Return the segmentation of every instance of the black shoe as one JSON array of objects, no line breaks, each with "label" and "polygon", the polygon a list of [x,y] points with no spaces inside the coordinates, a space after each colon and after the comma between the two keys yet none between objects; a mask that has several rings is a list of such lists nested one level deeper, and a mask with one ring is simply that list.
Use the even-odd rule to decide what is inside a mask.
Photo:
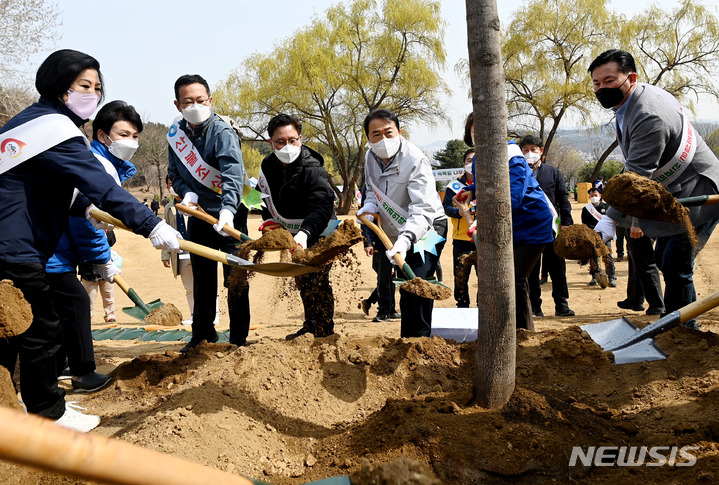
[{"label": "black shoe", "polygon": [[697,319],[693,319],[681,324],[683,327],[694,330],[700,330],[700,324],[695,320]]},{"label": "black shoe", "polygon": [[575,316],[575,312],[574,311],[567,307],[568,308],[558,309],[555,312],[555,316],[562,317],[566,317]]},{"label": "black shoe", "polygon": [[307,327],[302,327],[302,328],[297,331],[297,332],[290,334],[289,334],[284,338],[288,341],[294,340],[295,339],[303,335],[310,333],[312,333],[310,329]]},{"label": "black shoe", "polygon": [[627,300],[625,299],[626,300],[619,301],[617,302],[617,306],[622,309],[630,310],[635,311],[641,311],[645,310],[643,304],[633,304]]},{"label": "black shoe", "polygon": [[65,368],[59,373],[58,377],[58,381],[63,380],[68,380],[72,379],[72,374],[70,369],[69,366],[65,366]]},{"label": "black shoe", "polygon": [[544,277],[542,277],[539,281],[540,285],[546,284],[548,281],[548,277],[546,276]]},{"label": "black shoe", "polygon": [[646,314],[647,315],[660,315],[663,313],[664,309],[659,307],[651,307],[651,306],[647,309]]},{"label": "black shoe", "polygon": [[533,317],[543,317],[545,316],[542,310],[538,310],[540,311],[533,311],[532,314]]},{"label": "black shoe", "polygon": [[622,262],[624,258],[622,257],[624,256],[618,256],[616,260],[618,262]]},{"label": "black shoe", "polygon": [[589,286],[596,286],[598,284],[596,278],[592,277],[591,281],[589,282]]},{"label": "black shoe", "polygon": [[206,341],[209,343],[215,343],[219,340],[219,336],[215,333],[213,336],[206,338],[197,338],[193,337],[180,351],[180,353],[184,354],[188,352],[198,346],[203,342]]},{"label": "black shoe", "polygon": [[372,305],[367,299],[363,299],[360,303],[360,307],[366,316],[368,316]]},{"label": "black shoe", "polygon": [[389,315],[390,320],[402,319],[401,318],[401,314],[395,311],[393,313],[392,311]]},{"label": "black shoe", "polygon": [[72,387],[75,393],[88,393],[97,391],[108,385],[113,379],[111,376],[94,372],[78,377],[72,376]]},{"label": "black shoe", "polygon": [[390,314],[380,314],[378,313],[376,317],[371,321],[376,322],[390,321]]}]

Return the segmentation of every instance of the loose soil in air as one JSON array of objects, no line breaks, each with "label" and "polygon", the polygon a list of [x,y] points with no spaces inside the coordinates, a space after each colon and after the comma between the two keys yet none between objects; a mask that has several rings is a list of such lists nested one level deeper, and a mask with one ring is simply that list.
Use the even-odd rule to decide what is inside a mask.
[{"label": "loose soil in air", "polygon": [[662,184],[633,172],[627,172],[610,178],[603,191],[603,199],[612,207],[623,213],[634,217],[670,223],[684,224],[687,228],[693,246],[696,246],[696,235],[692,224],[689,218],[689,210],[680,203]]},{"label": "loose soil in air", "polygon": [[32,322],[33,318],[31,307],[24,297],[22,291],[15,287],[11,280],[2,280],[0,283],[0,339],[6,339],[21,334],[27,330]]},{"label": "loose soil in air", "polygon": [[586,264],[596,257],[603,257],[609,254],[609,249],[602,241],[600,236],[593,230],[587,226],[582,224],[576,224],[562,229],[553,243],[556,254],[560,257],[565,259],[578,260],[581,265]]},{"label": "loose soil in air", "polygon": [[183,319],[182,313],[176,306],[171,303],[167,303],[151,311],[144,319],[148,324],[167,326],[179,326]]},{"label": "loose soil in air", "polygon": [[[293,279],[257,274],[250,285],[252,324],[246,348],[206,343],[183,357],[177,353],[185,342],[95,341],[97,371],[117,376],[111,386],[94,394],[74,394],[65,380],[61,382],[71,399],[103,419],[93,433],[126,441],[236,474],[246,474],[273,485],[296,485],[335,475],[353,475],[367,464],[380,471],[401,457],[423,463],[442,484],[554,483],[603,484],[717,483],[719,471],[719,308],[700,315],[701,331],[677,328],[656,337],[657,345],[669,355],[664,361],[617,365],[577,327],[619,318],[624,314],[640,328],[658,318],[621,310],[615,304],[626,297],[627,261],[616,263],[619,287],[602,289],[589,285],[585,268],[568,264],[569,303],[576,317],[553,317],[550,281],[542,287],[546,317],[534,319],[538,333],[517,332],[516,388],[508,404],[497,410],[481,409],[471,402],[477,346],[438,339],[400,339],[400,319],[372,324],[378,306],[373,305],[368,318],[355,305],[375,288],[376,275],[359,245],[354,268],[333,264],[330,276],[335,294],[335,335],[318,339],[308,334],[288,343],[284,337],[302,326],[304,310],[297,291],[286,292]],[[188,314],[183,285],[161,266],[157,252],[141,238],[122,232],[114,248],[133,263],[122,269],[140,294],[159,295]],[[698,460],[691,466],[665,464],[661,466],[569,466],[569,458],[575,445],[587,453],[591,446],[697,447],[686,450]],[[694,279],[700,299],[719,288],[719,237],[715,233],[696,258]],[[84,482],[0,461],[0,484],[66,485]],[[452,252],[448,243],[441,256],[445,284],[452,285]],[[221,287],[219,331],[227,329],[227,290]],[[102,300],[95,301],[95,325],[103,326]],[[118,325],[137,325],[129,315],[117,313]],[[457,303],[452,299],[434,302],[435,308],[450,309]],[[117,293],[116,307],[133,305],[123,293]],[[572,203],[574,218],[579,219],[583,204]],[[262,219],[250,213],[250,227],[256,228]],[[351,295],[352,304],[342,302],[338,295]],[[470,292],[477,293],[475,278],[470,278]],[[481,272],[478,278],[497,278]]]},{"label": "loose soil in air", "polygon": [[311,266],[320,266],[333,261],[345,253],[354,245],[362,241],[362,235],[359,227],[352,219],[348,219],[341,222],[331,236],[323,238],[316,244],[306,250],[296,249],[292,255],[292,261],[299,264],[303,264]]}]

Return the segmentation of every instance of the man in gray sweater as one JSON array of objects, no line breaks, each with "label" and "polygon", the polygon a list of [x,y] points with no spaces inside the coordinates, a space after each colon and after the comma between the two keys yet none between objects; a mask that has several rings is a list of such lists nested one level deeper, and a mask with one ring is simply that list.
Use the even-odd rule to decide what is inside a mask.
[{"label": "man in gray sweater", "polygon": [[[617,139],[625,159],[625,171],[632,171],[660,182],[677,198],[717,194],[719,185],[719,161],[689,122],[687,113],[672,95],[655,86],[638,82],[634,59],[628,52],[614,49],[600,54],[589,67],[596,97],[602,106],[615,112]],[[698,237],[696,249],[691,246],[686,228],[681,224],[671,224],[632,218],[632,235],[656,237],[655,259],[663,275],[665,286],[664,300],[666,313],[678,310],[697,299],[692,277],[695,255],[707,241],[719,220],[719,206],[701,206],[690,208],[690,218]],[[605,240],[614,236],[616,222],[626,217],[611,207],[595,229]],[[693,319],[686,326],[697,327]]]}]

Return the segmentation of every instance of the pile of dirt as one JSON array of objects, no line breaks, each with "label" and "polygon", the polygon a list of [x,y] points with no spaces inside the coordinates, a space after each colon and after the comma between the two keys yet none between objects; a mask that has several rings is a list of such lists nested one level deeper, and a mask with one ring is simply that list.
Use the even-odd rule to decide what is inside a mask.
[{"label": "pile of dirt", "polygon": [[[577,326],[558,331],[517,332],[517,387],[510,400],[502,409],[486,410],[471,403],[476,344],[459,344],[441,339],[346,338],[336,335],[316,340],[309,334],[290,342],[264,340],[236,350],[230,345],[204,344],[184,356],[173,352],[137,358],[117,368],[113,385],[83,400],[83,405],[102,415],[103,422],[98,432],[234,473],[241,473],[277,485],[299,484],[333,475],[374,476],[376,480],[361,483],[433,483],[432,474],[442,483],[503,483],[556,481],[562,483],[688,483],[717,481],[719,466],[719,335],[679,328],[658,336],[657,344],[670,355],[665,361],[612,366],[610,357]],[[625,468],[568,464],[573,447],[624,446],[689,446],[698,463],[694,466],[638,466]],[[421,472],[427,481],[389,481],[391,473]],[[403,456],[427,466],[430,472],[403,459],[404,465],[382,466]],[[71,483],[44,475],[42,484]]]},{"label": "pile of dirt", "polygon": [[167,326],[175,326],[180,325],[183,319],[182,313],[176,306],[171,303],[167,303],[151,311],[144,319],[148,324]]},{"label": "pile of dirt", "polygon": [[557,255],[561,258],[574,260],[578,260],[581,265],[585,264],[598,257],[602,258],[610,254],[609,248],[602,242],[601,238],[594,230],[583,224],[576,224],[561,229],[554,242],[554,249]]},{"label": "pile of dirt", "polygon": [[15,287],[11,280],[2,280],[0,283],[0,339],[6,339],[21,334],[27,330],[32,322],[33,316],[30,304],[25,299],[22,291]]},{"label": "pile of dirt", "polygon": [[446,300],[452,296],[452,290],[449,288],[441,284],[433,284],[419,277],[416,277],[411,280],[407,281],[400,286],[401,289],[408,292],[421,297],[436,300]]}]

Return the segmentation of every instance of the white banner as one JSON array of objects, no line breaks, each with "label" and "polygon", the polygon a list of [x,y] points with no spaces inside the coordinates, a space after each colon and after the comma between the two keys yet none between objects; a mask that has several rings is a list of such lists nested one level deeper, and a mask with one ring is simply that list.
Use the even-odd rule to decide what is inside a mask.
[{"label": "white banner", "polygon": [[432,171],[435,181],[440,182],[453,180],[458,178],[466,172],[463,167],[459,168],[441,169]]}]

